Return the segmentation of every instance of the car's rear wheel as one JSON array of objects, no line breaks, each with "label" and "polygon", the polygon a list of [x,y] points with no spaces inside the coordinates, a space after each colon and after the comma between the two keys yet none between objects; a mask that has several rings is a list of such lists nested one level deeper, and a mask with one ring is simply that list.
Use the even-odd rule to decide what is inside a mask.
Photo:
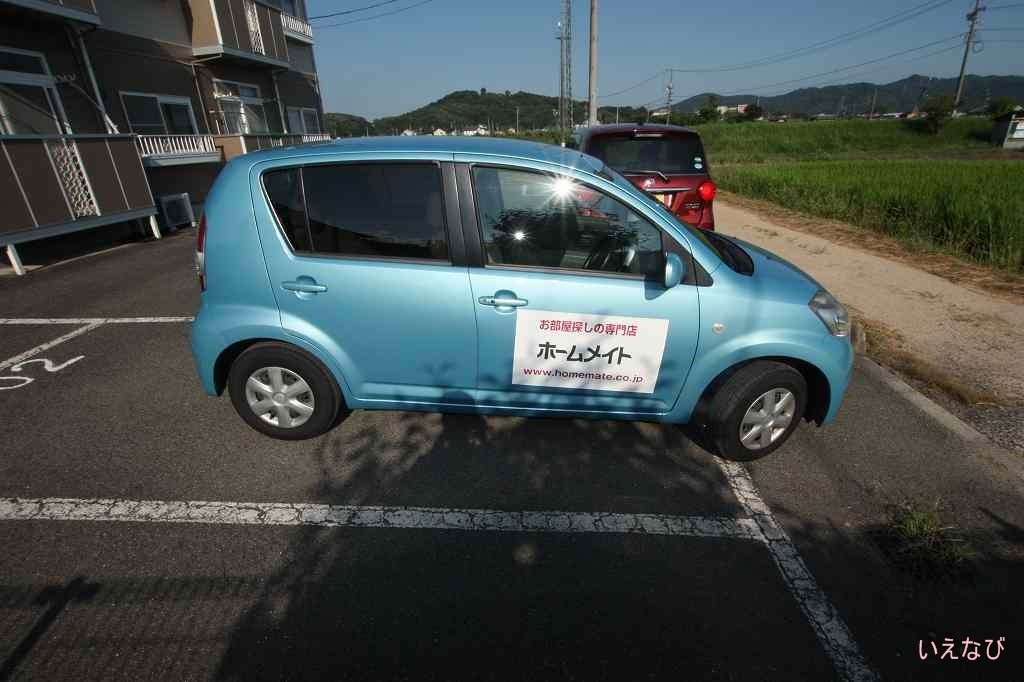
[{"label": "car's rear wheel", "polygon": [[228,378],[228,387],[232,404],[244,421],[257,431],[278,439],[297,440],[318,436],[331,428],[343,406],[340,390],[334,378],[322,363],[295,347],[277,343],[258,343],[245,350],[233,363]]},{"label": "car's rear wheel", "polygon": [[712,444],[719,454],[727,459],[749,461],[761,458],[777,450],[792,434],[803,417],[807,399],[807,383],[799,371],[783,363],[771,361],[757,361],[742,367],[730,376],[719,388],[712,399],[708,413]]}]

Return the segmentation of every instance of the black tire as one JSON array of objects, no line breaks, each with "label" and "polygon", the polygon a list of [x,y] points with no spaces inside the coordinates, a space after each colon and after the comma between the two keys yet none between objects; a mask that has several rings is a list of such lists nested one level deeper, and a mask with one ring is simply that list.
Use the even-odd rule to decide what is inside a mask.
[{"label": "black tire", "polygon": [[[707,414],[711,444],[720,456],[735,461],[751,461],[767,456],[779,448],[791,435],[803,418],[807,399],[807,384],[801,373],[789,365],[778,362],[761,360],[745,365],[729,376],[712,397]],[[787,428],[767,445],[756,449],[747,446],[740,439],[740,428],[747,411],[759,398],[774,389],[790,390],[794,397],[793,413]]]},{"label": "black tire", "polygon": [[[331,373],[320,361],[296,347],[280,343],[267,342],[255,344],[246,350],[232,363],[228,378],[228,389],[233,406],[245,422],[254,429],[270,437],[285,440],[300,440],[318,436],[331,429],[344,406],[344,401],[337,383]],[[293,373],[305,381],[312,396],[313,412],[303,424],[287,428],[273,424],[257,415],[249,404],[246,392],[247,381],[254,372],[267,367],[279,367]]]}]

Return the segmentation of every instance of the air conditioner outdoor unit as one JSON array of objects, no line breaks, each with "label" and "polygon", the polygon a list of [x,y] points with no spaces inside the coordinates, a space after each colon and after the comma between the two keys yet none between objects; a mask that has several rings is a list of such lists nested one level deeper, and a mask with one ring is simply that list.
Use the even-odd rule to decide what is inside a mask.
[{"label": "air conditioner outdoor unit", "polygon": [[164,225],[169,228],[175,229],[182,226],[195,226],[195,218],[188,192],[180,194],[159,196],[159,199]]}]

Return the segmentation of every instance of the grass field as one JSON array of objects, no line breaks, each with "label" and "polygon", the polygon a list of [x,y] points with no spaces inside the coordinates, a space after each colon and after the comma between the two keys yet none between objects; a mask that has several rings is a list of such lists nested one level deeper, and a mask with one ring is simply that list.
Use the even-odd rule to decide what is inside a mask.
[{"label": "grass field", "polygon": [[949,122],[938,136],[925,133],[913,122],[902,120],[854,120],[774,123],[758,122],[736,124],[730,123],[715,123],[698,126],[711,165],[776,160],[820,160],[840,158],[861,158],[872,155],[912,155],[992,149],[989,139],[993,122],[985,118],[965,117]]},{"label": "grass field", "polygon": [[718,165],[714,172],[715,180],[728,191],[765,200],[822,217],[838,219],[884,233],[918,247],[940,250],[1016,273],[1024,272],[1024,161],[869,160],[838,160]]}]

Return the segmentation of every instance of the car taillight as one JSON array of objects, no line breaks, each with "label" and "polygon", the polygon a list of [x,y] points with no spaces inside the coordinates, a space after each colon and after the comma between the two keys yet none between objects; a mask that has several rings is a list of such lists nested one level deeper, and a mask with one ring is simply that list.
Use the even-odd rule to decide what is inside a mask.
[{"label": "car taillight", "polygon": [[198,231],[197,240],[196,261],[195,265],[200,285],[202,291],[206,291],[205,266],[205,246],[207,225],[205,214],[201,216]]},{"label": "car taillight", "polygon": [[699,185],[698,192],[702,200],[706,202],[712,201],[716,194],[717,188],[713,182],[709,181],[705,181]]}]

